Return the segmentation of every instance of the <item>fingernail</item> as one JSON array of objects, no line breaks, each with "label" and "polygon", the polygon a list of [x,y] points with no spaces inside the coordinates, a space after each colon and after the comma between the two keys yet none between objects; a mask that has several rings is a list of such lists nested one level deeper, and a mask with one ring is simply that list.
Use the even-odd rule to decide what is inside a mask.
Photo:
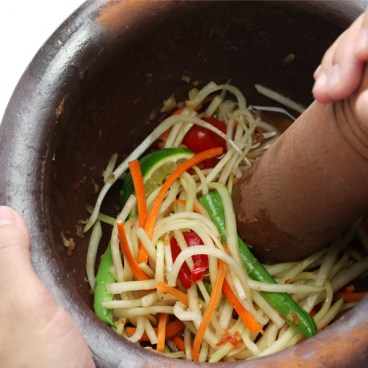
[{"label": "fingernail", "polygon": [[0,206],[0,226],[16,223],[16,218],[14,214],[13,210],[8,207],[4,206]]},{"label": "fingernail", "polygon": [[339,64],[334,64],[331,69],[330,74],[328,80],[328,87],[329,89],[333,89],[340,85],[341,80],[340,75],[340,68]]},{"label": "fingernail", "polygon": [[320,72],[320,73],[317,78],[313,88],[313,91],[319,90],[323,90],[326,86],[327,82],[327,78],[325,72]]},{"label": "fingernail", "polygon": [[365,28],[361,28],[361,29],[355,44],[355,53],[358,54],[362,53],[366,53],[368,49],[368,30]]}]

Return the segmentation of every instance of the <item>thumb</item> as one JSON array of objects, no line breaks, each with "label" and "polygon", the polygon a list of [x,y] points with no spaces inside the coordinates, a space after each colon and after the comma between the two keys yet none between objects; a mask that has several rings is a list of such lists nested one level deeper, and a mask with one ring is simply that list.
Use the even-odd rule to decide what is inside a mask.
[{"label": "thumb", "polygon": [[[82,336],[70,316],[55,301],[34,272],[30,260],[30,238],[28,230],[21,216],[15,211],[8,207],[0,206],[0,301],[0,365],[5,367],[94,367],[92,355]],[[22,347],[15,351],[14,347]],[[14,328],[14,326],[21,326],[21,328]]]},{"label": "thumb", "polygon": [[24,267],[28,269],[30,266],[30,239],[28,229],[21,216],[14,210],[9,207],[4,206],[0,206],[0,268],[1,272],[0,285],[1,290],[2,285],[6,285],[8,281],[13,280],[14,283],[14,274],[19,272]]}]

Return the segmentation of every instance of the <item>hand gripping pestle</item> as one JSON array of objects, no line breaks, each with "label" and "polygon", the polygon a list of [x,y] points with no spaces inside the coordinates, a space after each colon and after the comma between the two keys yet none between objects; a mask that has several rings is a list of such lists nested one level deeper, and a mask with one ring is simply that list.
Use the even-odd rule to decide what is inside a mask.
[{"label": "hand gripping pestle", "polygon": [[366,67],[363,80],[357,92],[348,99],[332,103],[324,104],[315,101],[281,136],[242,177],[234,187],[232,195],[239,233],[244,240],[251,245],[254,252],[262,261],[270,263],[299,260],[325,246],[340,235],[350,225],[361,216],[368,213],[368,125],[360,122],[355,113],[354,106],[359,92],[368,88],[368,67]]}]

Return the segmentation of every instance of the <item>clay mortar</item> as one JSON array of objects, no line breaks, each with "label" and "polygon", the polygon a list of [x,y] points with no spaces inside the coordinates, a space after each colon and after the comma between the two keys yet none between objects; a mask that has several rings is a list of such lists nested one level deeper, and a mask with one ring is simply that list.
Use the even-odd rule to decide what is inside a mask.
[{"label": "clay mortar", "polygon": [[[257,95],[253,87],[254,83],[262,83],[307,105],[311,102],[312,73],[326,48],[337,36],[366,7],[367,1],[297,1],[208,2],[166,1],[162,2],[97,0],[86,2],[60,27],[42,47],[23,75],[11,99],[0,128],[0,203],[12,206],[24,216],[32,235],[32,260],[37,273],[61,305],[69,311],[85,337],[99,367],[142,367],[155,366],[195,367],[194,363],[171,360],[146,351],[119,337],[95,318],[91,309],[91,299],[84,269],[87,239],[76,236],[75,227],[78,220],[88,217],[84,205],[93,203],[96,196],[93,183],[101,185],[101,173],[112,153],[119,152],[120,159],[159,122],[162,101],[174,92],[178,100],[184,97],[190,87],[180,77],[187,75],[203,84],[211,80],[220,83],[229,79],[244,92],[250,104],[268,104],[267,100]],[[313,338],[278,354],[246,362],[217,364],[222,367],[365,367],[368,363],[368,300],[366,299],[336,323]],[[76,248],[72,256],[68,257],[60,235],[62,230],[76,240]],[[295,61],[286,67],[282,61],[290,52],[296,55]],[[111,213],[116,202],[112,194],[104,210]]]}]

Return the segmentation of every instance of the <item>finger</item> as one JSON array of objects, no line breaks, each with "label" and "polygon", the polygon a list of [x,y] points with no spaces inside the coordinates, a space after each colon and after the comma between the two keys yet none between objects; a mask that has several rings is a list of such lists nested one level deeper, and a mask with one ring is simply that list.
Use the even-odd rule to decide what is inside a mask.
[{"label": "finger", "polygon": [[325,53],[322,59],[321,63],[321,67],[319,71],[321,73],[322,71],[327,72],[333,63],[335,53],[338,46],[344,34],[343,32],[328,49]]},{"label": "finger", "polygon": [[11,224],[18,227],[22,232],[28,235],[28,231],[27,227],[22,218],[17,212],[9,207],[5,206],[0,206],[0,226],[4,225],[8,225]]},{"label": "finger", "polygon": [[335,52],[342,36],[341,34],[339,37],[330,47],[325,53],[320,64],[314,73],[315,82],[312,91],[315,99],[321,102],[326,103],[331,101],[331,98],[328,93],[327,89],[327,85],[328,81],[327,77],[332,66]]},{"label": "finger", "polygon": [[354,44],[355,50],[355,55],[359,60],[363,61],[367,61],[368,59],[368,10],[366,10],[362,17],[361,21],[361,25],[357,39],[355,45]]},{"label": "finger", "polygon": [[363,64],[355,55],[355,41],[358,37],[363,18],[362,14],[337,40],[328,51],[325,56],[322,63],[322,69],[314,86],[313,93],[316,99],[322,102],[327,102],[341,100],[350,96],[356,89],[359,85],[362,73]]},{"label": "finger", "polygon": [[[0,343],[1,367],[18,367],[21,361],[25,363],[21,366],[42,368],[51,367],[95,367],[91,353],[79,331],[70,316],[59,306],[34,272],[30,260],[30,237],[26,226],[20,215],[9,207],[0,206],[0,268],[1,272],[0,283]],[[21,347],[15,354],[14,346]],[[14,326],[22,326],[15,329]]]},{"label": "finger", "polygon": [[[0,295],[9,295],[17,290],[17,288],[26,286],[28,277],[31,273],[30,250],[30,240],[27,228],[21,216],[15,211],[8,207],[0,206],[0,267],[1,271],[0,286]],[[24,275],[25,282],[23,282],[19,275]],[[9,289],[9,285],[15,286]]]},{"label": "finger", "polygon": [[348,30],[343,33],[335,50],[333,57],[332,65],[328,73],[327,92],[331,99],[336,100],[340,100],[350,96],[356,89],[359,85],[362,76],[363,64],[360,60],[356,58],[354,50],[355,46],[355,42],[358,38],[359,33],[362,26],[362,22],[364,15],[363,13],[352,25]]}]

